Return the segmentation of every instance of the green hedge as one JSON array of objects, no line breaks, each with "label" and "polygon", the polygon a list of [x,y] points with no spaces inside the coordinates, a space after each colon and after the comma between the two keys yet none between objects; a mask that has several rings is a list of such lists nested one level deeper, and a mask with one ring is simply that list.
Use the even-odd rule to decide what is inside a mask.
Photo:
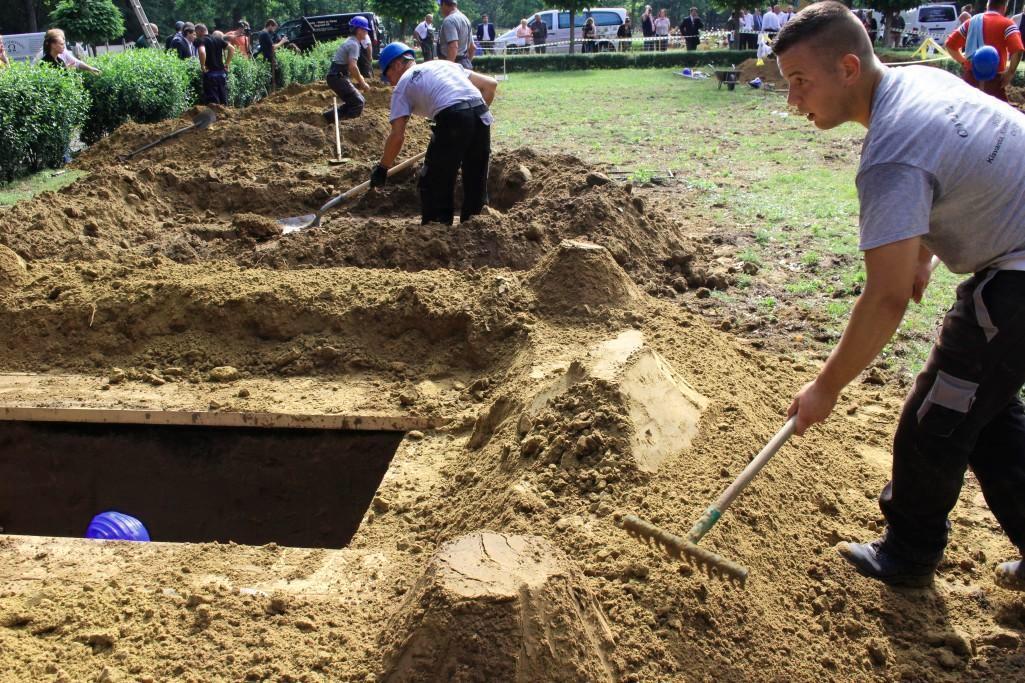
[{"label": "green hedge", "polygon": [[82,86],[82,77],[76,73],[48,67],[33,67],[20,63],[13,63],[10,67],[0,70],[0,182],[9,182],[18,176],[61,165],[75,129],[84,123],[90,99]]},{"label": "green hedge", "polygon": [[151,49],[134,49],[120,53],[101,56],[90,62],[102,71],[100,75],[85,79],[85,86],[91,97],[91,104],[82,134],[83,142],[94,142],[129,120],[143,123],[152,123],[179,116],[192,105],[196,98],[195,83],[198,79],[199,67],[195,60],[181,60],[172,53]]},{"label": "green hedge", "polygon": [[332,56],[341,42],[339,40],[328,43],[319,43],[307,52],[301,53],[286,49],[277,51],[277,60],[281,71],[282,81],[281,86],[286,87],[293,83],[308,83],[324,79],[329,68]]},{"label": "green hedge", "polygon": [[589,54],[528,54],[511,56],[489,55],[476,57],[473,61],[475,70],[493,73],[502,71],[504,60],[506,72],[547,71],[562,71],[588,69],[655,68],[690,67],[712,64],[739,64],[747,59],[757,57],[754,50],[718,50],[696,51],[675,50],[663,52],[632,51],[628,52],[608,52]]}]

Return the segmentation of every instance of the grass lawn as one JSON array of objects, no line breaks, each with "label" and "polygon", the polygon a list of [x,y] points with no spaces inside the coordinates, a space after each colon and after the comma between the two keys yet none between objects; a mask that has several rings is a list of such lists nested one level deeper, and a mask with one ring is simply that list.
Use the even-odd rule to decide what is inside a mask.
[{"label": "grass lawn", "polygon": [[58,190],[63,187],[86,175],[86,171],[76,170],[52,170],[48,169],[17,180],[7,185],[0,185],[0,205],[12,205],[20,201],[29,199],[40,192]]},{"label": "grass lawn", "polygon": [[[735,237],[732,247],[737,262],[752,262],[760,268],[757,274],[737,280],[740,285],[715,301],[727,302],[750,315],[785,322],[803,318],[814,319],[820,345],[795,335],[808,350],[821,355],[841,330],[865,276],[857,243],[858,204],[854,182],[864,130],[852,123],[830,131],[820,131],[802,117],[788,111],[784,95],[739,86],[736,91],[717,90],[714,81],[691,81],[668,70],[598,70],[561,73],[512,74],[502,85],[494,108],[496,145],[507,148],[528,145],[539,150],[569,152],[595,163],[607,163],[631,172],[625,177],[639,183],[672,170],[674,179],[668,195],[691,205],[687,218],[710,233]],[[915,372],[923,361],[943,312],[952,301],[957,278],[940,267],[922,304],[912,306],[899,333],[885,354],[899,369]]]}]

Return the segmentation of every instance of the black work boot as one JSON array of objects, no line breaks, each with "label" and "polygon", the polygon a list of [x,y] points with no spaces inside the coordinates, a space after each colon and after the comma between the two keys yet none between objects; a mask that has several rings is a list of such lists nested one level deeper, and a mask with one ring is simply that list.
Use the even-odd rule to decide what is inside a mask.
[{"label": "black work boot", "polygon": [[996,584],[1003,588],[1011,590],[1025,591],[1025,560],[1020,560],[1001,563],[996,567],[994,579]]},{"label": "black work boot", "polygon": [[898,552],[891,541],[885,537],[869,543],[841,543],[838,548],[839,553],[847,560],[863,575],[894,586],[913,587],[925,587],[932,584],[935,570],[942,556],[942,552],[928,557],[923,556],[912,558],[905,553]]}]

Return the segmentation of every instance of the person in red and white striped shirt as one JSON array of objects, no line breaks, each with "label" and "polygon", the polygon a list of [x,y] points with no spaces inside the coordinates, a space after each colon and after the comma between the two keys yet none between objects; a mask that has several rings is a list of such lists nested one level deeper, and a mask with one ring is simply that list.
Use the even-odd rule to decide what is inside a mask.
[{"label": "person in red and white striped shirt", "polygon": [[970,62],[962,52],[967,42],[970,21],[966,21],[947,38],[946,47],[953,58],[962,64],[964,81],[1003,101],[1007,101],[1006,86],[1011,82],[1025,48],[1019,28],[1012,19],[1005,16],[1006,0],[990,0],[987,5],[987,10],[983,16],[983,43],[996,49],[1000,57],[997,77],[981,83],[976,80],[972,71]]}]

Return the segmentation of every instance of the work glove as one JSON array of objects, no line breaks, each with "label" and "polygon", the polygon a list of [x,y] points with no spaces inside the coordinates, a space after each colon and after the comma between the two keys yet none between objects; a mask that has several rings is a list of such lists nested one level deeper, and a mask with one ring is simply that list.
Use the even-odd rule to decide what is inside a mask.
[{"label": "work glove", "polygon": [[382,187],[386,184],[387,178],[387,171],[389,170],[382,165],[378,164],[371,173],[370,180],[370,186],[373,188]]}]

